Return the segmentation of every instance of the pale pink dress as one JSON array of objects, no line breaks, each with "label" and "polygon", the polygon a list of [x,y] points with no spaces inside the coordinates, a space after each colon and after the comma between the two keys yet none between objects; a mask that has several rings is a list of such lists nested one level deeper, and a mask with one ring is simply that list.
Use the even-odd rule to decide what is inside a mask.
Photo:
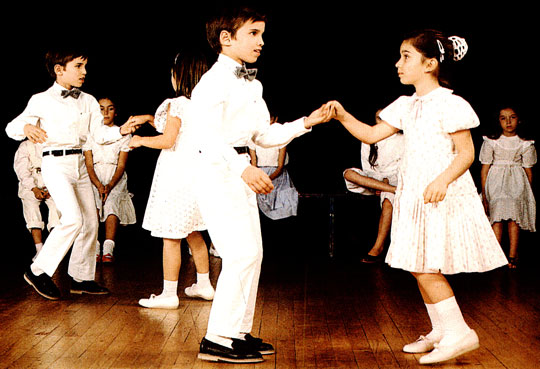
[{"label": "pale pink dress", "polygon": [[413,272],[453,274],[463,272],[484,272],[507,264],[506,258],[493,232],[483,207],[471,174],[467,171],[449,185],[445,199],[441,202],[424,204],[423,193],[427,186],[452,163],[456,155],[455,148],[450,133],[479,126],[479,120],[472,108],[463,98],[452,94],[451,90],[440,87],[420,98],[416,95],[400,97],[381,112],[380,118],[395,127],[404,131],[405,145],[400,167],[399,177],[394,204],[390,247],[385,261],[391,266]]}]

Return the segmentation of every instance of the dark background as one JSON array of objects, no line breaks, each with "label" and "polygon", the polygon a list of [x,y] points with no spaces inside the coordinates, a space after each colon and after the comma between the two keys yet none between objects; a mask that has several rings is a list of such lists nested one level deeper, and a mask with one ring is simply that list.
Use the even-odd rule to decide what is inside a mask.
[{"label": "dark background", "polygon": [[[469,101],[480,117],[482,126],[471,131],[478,151],[488,126],[496,123],[496,107],[500,101],[520,103],[524,124],[536,125],[535,106],[537,98],[538,53],[539,43],[534,9],[518,2],[487,6],[474,3],[438,2],[383,2],[377,3],[332,1],[320,4],[306,2],[252,1],[268,14],[263,52],[255,66],[259,69],[258,78],[263,82],[265,98],[271,110],[284,122],[306,115],[326,101],[336,99],[361,120],[371,123],[376,110],[387,105],[401,95],[414,93],[411,87],[400,85],[395,69],[402,34],[412,29],[433,28],[466,38],[470,51],[458,65],[453,86],[456,93]],[[204,33],[204,20],[217,6],[214,2],[189,3],[178,1],[166,3],[151,2],[118,4],[113,2],[59,3],[39,7],[26,5],[5,10],[2,28],[2,84],[4,91],[1,116],[5,125],[22,111],[31,95],[47,89],[53,82],[45,70],[43,56],[48,48],[71,42],[84,45],[89,49],[88,75],[83,89],[97,97],[104,94],[115,98],[119,111],[118,124],[133,114],[152,114],[164,99],[173,95],[170,85],[170,65],[176,53],[184,47],[196,45],[207,49]],[[345,193],[342,175],[344,168],[360,165],[360,143],[344,130],[338,122],[333,121],[293,141],[288,148],[290,159],[289,171],[297,188],[304,193]],[[5,204],[9,217],[6,226],[11,234],[25,233],[20,203],[17,197],[17,180],[12,168],[12,160],[18,143],[3,134],[1,138]],[[148,149],[139,149],[130,154],[128,166],[129,187],[134,196],[138,219],[142,218],[158,152]],[[476,162],[470,170],[479,181],[479,166]],[[142,128],[140,134],[154,134],[150,128]]]}]

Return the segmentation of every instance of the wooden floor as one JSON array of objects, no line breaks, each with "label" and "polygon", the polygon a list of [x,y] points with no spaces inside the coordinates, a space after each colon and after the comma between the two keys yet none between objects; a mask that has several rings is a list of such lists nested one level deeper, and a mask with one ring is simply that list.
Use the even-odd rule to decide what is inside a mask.
[{"label": "wooden floor", "polygon": [[[205,333],[211,302],[188,299],[182,289],[195,281],[193,262],[185,252],[180,279],[180,307],[176,310],[151,310],[138,307],[137,299],[161,292],[160,242],[127,227],[119,236],[125,242],[134,231],[139,236],[137,246],[118,245],[116,264],[98,266],[97,279],[112,290],[110,296],[70,296],[65,261],[54,276],[65,297],[59,301],[49,301],[40,297],[23,281],[22,274],[28,262],[28,251],[19,258],[12,255],[1,272],[0,301],[0,368],[324,368],[417,368],[419,355],[404,354],[401,347],[429,330],[428,318],[413,279],[408,273],[382,265],[360,266],[358,260],[367,247],[375,228],[354,228],[353,220],[338,220],[335,255],[331,259],[327,254],[326,219],[321,216],[319,222],[302,223],[296,233],[277,239],[275,225],[265,228],[265,254],[253,333],[274,344],[278,353],[266,357],[263,364],[238,366],[197,361],[198,344]],[[540,274],[537,269],[537,238],[531,236],[522,240],[522,266],[517,272],[503,268],[488,273],[460,275],[449,277],[466,320],[481,338],[481,348],[437,368],[540,368]],[[211,274],[214,284],[221,266],[220,258],[211,258]],[[277,224],[286,228],[291,224]]]}]

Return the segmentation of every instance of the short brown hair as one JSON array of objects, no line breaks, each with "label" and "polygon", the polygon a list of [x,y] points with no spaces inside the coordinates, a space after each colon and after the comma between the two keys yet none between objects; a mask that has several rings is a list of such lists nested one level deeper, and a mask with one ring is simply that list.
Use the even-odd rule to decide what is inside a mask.
[{"label": "short brown hair", "polygon": [[47,70],[52,77],[56,79],[56,74],[54,70],[54,66],[58,64],[64,67],[71,61],[79,57],[86,59],[88,58],[88,54],[84,51],[79,49],[63,48],[62,49],[50,50],[46,53],[45,58],[45,62]]},{"label": "short brown hair", "polygon": [[222,51],[222,46],[220,42],[220,35],[223,30],[231,33],[232,37],[235,37],[237,30],[249,21],[255,22],[260,21],[266,22],[266,16],[255,9],[244,7],[239,7],[241,8],[224,9],[217,15],[211,18],[206,24],[206,30],[207,40],[211,48],[218,54]]}]

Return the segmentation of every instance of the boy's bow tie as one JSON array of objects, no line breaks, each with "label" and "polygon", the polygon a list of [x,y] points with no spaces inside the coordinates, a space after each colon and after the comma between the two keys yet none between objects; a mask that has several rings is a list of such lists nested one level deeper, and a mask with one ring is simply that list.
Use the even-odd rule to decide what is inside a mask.
[{"label": "boy's bow tie", "polygon": [[76,88],[72,88],[71,90],[62,90],[61,95],[63,98],[67,98],[69,96],[74,97],[72,98],[78,99],[79,96],[81,92],[80,90]]},{"label": "boy's bow tie", "polygon": [[235,73],[236,77],[239,78],[243,78],[249,81],[251,81],[256,78],[257,70],[256,68],[251,69],[247,69],[244,64],[244,66],[238,67],[236,68]]}]

